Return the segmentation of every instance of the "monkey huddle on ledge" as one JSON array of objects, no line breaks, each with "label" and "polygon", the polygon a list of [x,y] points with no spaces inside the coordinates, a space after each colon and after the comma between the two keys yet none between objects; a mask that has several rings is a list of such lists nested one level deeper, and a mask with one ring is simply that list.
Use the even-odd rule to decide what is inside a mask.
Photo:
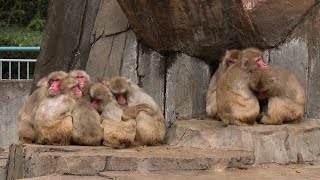
[{"label": "monkey huddle on ledge", "polygon": [[281,67],[275,65],[269,66],[263,60],[261,51],[254,48],[248,48],[241,51],[236,49],[231,50],[226,52],[219,65],[218,69],[211,79],[208,90],[206,100],[206,111],[209,116],[222,121],[228,125],[251,125],[259,121],[263,124],[270,125],[279,125],[288,122],[293,122],[299,120],[303,117],[305,108],[306,100],[304,89],[294,74]]},{"label": "monkey huddle on ledge", "polygon": [[97,82],[92,82],[85,71],[75,70],[68,73],[61,71],[52,72],[37,83],[37,88],[28,98],[19,112],[18,121],[18,134],[22,143],[33,143],[49,145],[67,145],[71,144],[80,145],[99,145],[101,144],[115,148],[125,148],[131,145],[155,145],[163,142],[165,131],[165,123],[162,111],[158,104],[142,89],[138,85],[123,77],[115,77],[111,79],[106,78],[102,78]]}]

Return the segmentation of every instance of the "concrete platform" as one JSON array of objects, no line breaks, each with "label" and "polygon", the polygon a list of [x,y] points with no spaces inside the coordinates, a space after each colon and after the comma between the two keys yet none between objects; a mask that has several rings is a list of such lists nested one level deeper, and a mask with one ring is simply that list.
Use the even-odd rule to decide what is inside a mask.
[{"label": "concrete platform", "polygon": [[164,171],[146,172],[131,172],[133,171],[125,172],[114,171],[110,172],[103,172],[96,176],[75,176],[65,175],[51,176],[47,176],[32,178],[28,178],[25,180],[99,180],[105,179],[128,180],[153,180],[157,179],[159,180],[163,179],[170,180],[221,180],[250,179],[254,179],[261,180],[259,179],[293,180],[298,180],[305,179],[314,180],[319,179],[320,175],[320,165],[318,164],[311,165],[307,164],[298,164],[294,165],[289,165],[285,166],[275,165],[269,165],[265,166],[253,167],[247,170],[232,169],[220,170],[191,171],[170,171],[162,172]]},{"label": "concrete platform", "polygon": [[175,123],[167,135],[167,144],[177,147],[181,147],[205,149],[212,149],[228,151],[243,151],[252,152],[254,156],[254,164],[276,163],[281,164],[285,164],[301,162],[311,162],[320,160],[320,120],[316,119],[306,119],[296,124],[272,125],[262,125],[258,124],[253,126],[247,126],[241,127],[232,125],[227,127],[222,122],[209,119],[201,120],[192,119],[176,121]]},{"label": "concrete platform", "polygon": [[31,145],[21,145],[15,144],[10,147],[8,170],[8,175],[7,179],[27,178],[57,174],[64,175],[91,176],[111,171],[135,171],[139,172],[162,171],[184,171],[222,169],[229,167],[247,168],[253,163],[252,154],[245,151],[228,151],[204,150],[189,148],[177,148],[164,145],[155,147],[141,147],[117,150],[102,146],[98,147],[86,146],[53,146]]}]

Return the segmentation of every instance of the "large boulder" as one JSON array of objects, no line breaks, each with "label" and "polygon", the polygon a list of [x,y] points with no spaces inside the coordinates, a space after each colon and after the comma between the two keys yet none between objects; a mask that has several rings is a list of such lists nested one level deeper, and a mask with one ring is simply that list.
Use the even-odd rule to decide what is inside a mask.
[{"label": "large boulder", "polygon": [[281,1],[275,0],[244,0],[240,1],[228,0],[174,0],[152,1],[138,0],[134,1],[118,0],[118,1],[132,26],[139,40],[159,51],[182,51],[187,54],[208,60],[218,58],[222,50],[228,48],[254,45],[262,48],[273,47],[282,42],[286,37],[301,20],[311,7],[315,5],[316,0],[307,0],[303,1],[297,0],[285,0]]}]

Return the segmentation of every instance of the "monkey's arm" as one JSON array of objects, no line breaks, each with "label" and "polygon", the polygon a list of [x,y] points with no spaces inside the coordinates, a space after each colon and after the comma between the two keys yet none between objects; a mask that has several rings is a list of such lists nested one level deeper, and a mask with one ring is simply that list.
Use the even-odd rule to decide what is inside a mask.
[{"label": "monkey's arm", "polygon": [[152,107],[147,104],[140,104],[130,107],[128,107],[128,108],[124,110],[122,117],[122,120],[125,121],[129,120],[130,119],[135,119],[140,112],[143,111],[147,112],[150,115],[154,115],[156,112]]}]

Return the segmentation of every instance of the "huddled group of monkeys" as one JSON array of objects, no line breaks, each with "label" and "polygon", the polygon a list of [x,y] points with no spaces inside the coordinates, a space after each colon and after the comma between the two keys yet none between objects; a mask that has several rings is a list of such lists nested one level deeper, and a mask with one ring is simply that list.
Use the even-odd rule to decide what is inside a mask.
[{"label": "huddled group of monkeys", "polygon": [[37,82],[37,89],[30,95],[21,109],[18,116],[18,132],[21,143],[33,143],[49,145],[67,145],[71,144],[80,145],[104,145],[115,148],[125,148],[131,145],[152,145],[162,143],[165,135],[165,123],[163,114],[158,104],[142,89],[138,85],[123,77],[115,77],[111,79],[103,77],[96,82],[91,81],[88,74],[84,71],[80,70],[75,70],[68,73],[61,71],[53,72]]},{"label": "huddled group of monkeys", "polygon": [[206,99],[206,111],[208,116],[221,120],[228,125],[251,125],[257,122],[269,125],[276,125],[299,120],[303,117],[306,103],[306,98],[304,89],[294,74],[279,66],[274,65],[269,66],[264,62],[262,53],[259,49],[253,48],[249,48],[242,50],[235,49],[227,51],[221,61],[218,69],[210,81]]},{"label": "huddled group of monkeys", "polygon": [[[162,143],[165,135],[165,121],[161,108],[152,97],[136,84],[123,77],[115,77],[111,78],[103,77],[96,82],[91,81],[88,74],[81,70],[75,70],[68,73],[61,71],[53,72],[37,82],[37,88],[28,98],[19,113],[18,122],[18,133],[22,143],[34,143],[50,145],[101,145],[101,144],[115,148],[125,148],[131,145],[153,145]],[[227,50],[209,84],[206,101],[206,111],[209,116],[215,119],[221,119],[226,125],[251,125],[259,121],[263,124],[280,124],[297,120],[303,118],[306,99],[304,90],[294,74],[278,66],[268,66],[264,61],[260,50],[253,48],[248,48],[243,50]]]}]

